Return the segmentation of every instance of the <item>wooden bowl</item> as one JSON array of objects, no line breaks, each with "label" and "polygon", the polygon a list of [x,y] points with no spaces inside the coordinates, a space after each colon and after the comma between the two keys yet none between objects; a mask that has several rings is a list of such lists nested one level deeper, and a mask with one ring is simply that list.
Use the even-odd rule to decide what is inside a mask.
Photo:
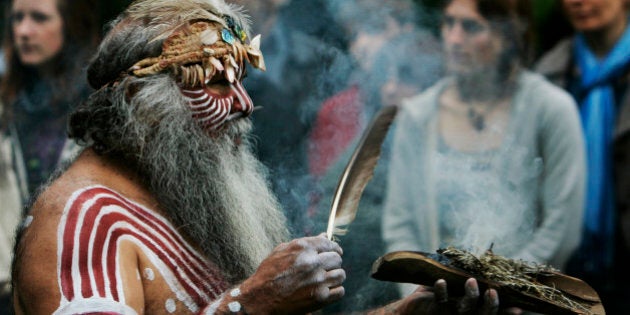
[{"label": "wooden bowl", "polygon": [[443,279],[447,282],[449,294],[456,296],[464,296],[464,283],[469,278],[476,278],[481,292],[489,288],[495,289],[499,295],[501,307],[518,307],[526,311],[548,314],[588,314],[605,315],[604,308],[596,291],[582,280],[556,272],[547,272],[539,274],[536,278],[540,283],[560,290],[569,298],[586,306],[589,310],[587,311],[569,308],[560,303],[542,298],[526,292],[522,292],[503,284],[474,275],[468,273],[458,268],[447,266],[429,257],[440,257],[440,254],[429,254],[421,252],[405,251],[398,251],[389,253],[377,259],[372,266],[371,275],[375,279],[392,282],[409,283],[431,286],[439,279]]}]

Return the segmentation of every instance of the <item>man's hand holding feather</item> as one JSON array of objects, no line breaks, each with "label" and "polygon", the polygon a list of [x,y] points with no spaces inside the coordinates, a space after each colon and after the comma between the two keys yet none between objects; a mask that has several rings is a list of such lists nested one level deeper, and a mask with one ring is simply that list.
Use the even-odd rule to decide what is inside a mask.
[{"label": "man's hand holding feather", "polygon": [[248,279],[240,286],[241,294],[240,299],[245,309],[249,307],[260,313],[279,313],[286,314],[311,312],[342,298],[345,292],[342,284],[346,277],[345,272],[341,267],[342,261],[342,249],[338,244],[327,239],[324,234],[316,237],[309,237],[297,239],[280,245],[275,248],[268,258],[263,261],[253,276]]}]

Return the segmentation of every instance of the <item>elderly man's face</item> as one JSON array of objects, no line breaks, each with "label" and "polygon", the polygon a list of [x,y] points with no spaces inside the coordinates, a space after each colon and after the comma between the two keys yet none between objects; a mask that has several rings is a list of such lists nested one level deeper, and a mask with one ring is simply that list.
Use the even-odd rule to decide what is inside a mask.
[{"label": "elderly man's face", "polygon": [[581,32],[593,32],[602,31],[618,25],[622,27],[625,25],[627,17],[627,11],[624,6],[624,0],[563,0],[563,6],[569,20],[575,29]]},{"label": "elderly man's face", "polygon": [[[178,84],[183,95],[188,102],[193,116],[198,122],[200,126],[211,133],[221,128],[227,122],[247,116],[253,111],[253,103],[242,85],[242,81],[245,74],[245,61],[263,60],[257,44],[246,46],[243,42],[247,37],[240,27],[229,29],[217,22],[205,21],[196,21],[177,30],[165,41],[161,57],[163,61],[156,64],[153,59],[144,60],[134,65],[134,74],[145,75],[154,73],[165,67],[160,64],[170,62],[177,65],[178,71]],[[254,61],[253,65],[264,68]]]},{"label": "elderly man's face", "polygon": [[475,0],[454,0],[445,9],[441,30],[446,57],[448,70],[455,74],[465,74],[473,72],[482,71],[496,64],[503,45],[497,35],[491,31],[488,21],[478,12]]}]

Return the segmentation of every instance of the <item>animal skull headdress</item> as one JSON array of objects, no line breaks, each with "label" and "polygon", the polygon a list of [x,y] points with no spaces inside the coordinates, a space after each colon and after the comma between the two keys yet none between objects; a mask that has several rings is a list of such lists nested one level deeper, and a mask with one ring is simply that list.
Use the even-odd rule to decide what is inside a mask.
[{"label": "animal skull headdress", "polygon": [[[209,130],[216,129],[229,119],[249,115],[253,110],[253,104],[241,83],[245,73],[246,61],[256,68],[265,70],[264,60],[260,48],[260,35],[249,40],[249,21],[240,8],[226,3],[221,0],[141,0],[133,3],[118,20],[112,32],[128,26],[139,27],[147,34],[147,48],[137,47],[135,50],[146,50],[145,59],[125,60],[123,64],[133,62],[125,71],[125,75],[143,77],[167,72],[175,79],[183,95],[189,102],[193,115],[203,127]],[[104,85],[99,81],[107,80],[108,84],[117,80],[109,80],[113,74],[94,74],[90,81],[94,85]],[[150,47],[160,43],[161,48],[157,57],[158,48],[151,51]],[[134,51],[133,47],[123,52],[128,57]],[[131,37],[136,35],[127,34],[118,37]]]}]

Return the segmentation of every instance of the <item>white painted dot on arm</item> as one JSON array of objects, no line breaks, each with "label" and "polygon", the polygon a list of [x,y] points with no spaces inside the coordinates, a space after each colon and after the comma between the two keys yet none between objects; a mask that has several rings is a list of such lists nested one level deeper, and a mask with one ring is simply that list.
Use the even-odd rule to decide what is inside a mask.
[{"label": "white painted dot on arm", "polygon": [[234,289],[230,292],[230,295],[233,297],[238,297],[240,294],[241,293],[239,288],[236,288]]},{"label": "white painted dot on arm", "polygon": [[167,299],[165,303],[165,305],[167,312],[172,313],[174,313],[176,310],[176,304],[174,300],[172,299]]},{"label": "white painted dot on arm", "polygon": [[155,279],[155,275],[153,270],[150,268],[145,268],[144,271],[144,277],[149,280],[151,281]]},{"label": "white painted dot on arm", "polygon": [[241,304],[239,302],[235,301],[234,302],[230,302],[228,305],[229,310],[234,313],[236,313],[240,311],[241,309]]}]

